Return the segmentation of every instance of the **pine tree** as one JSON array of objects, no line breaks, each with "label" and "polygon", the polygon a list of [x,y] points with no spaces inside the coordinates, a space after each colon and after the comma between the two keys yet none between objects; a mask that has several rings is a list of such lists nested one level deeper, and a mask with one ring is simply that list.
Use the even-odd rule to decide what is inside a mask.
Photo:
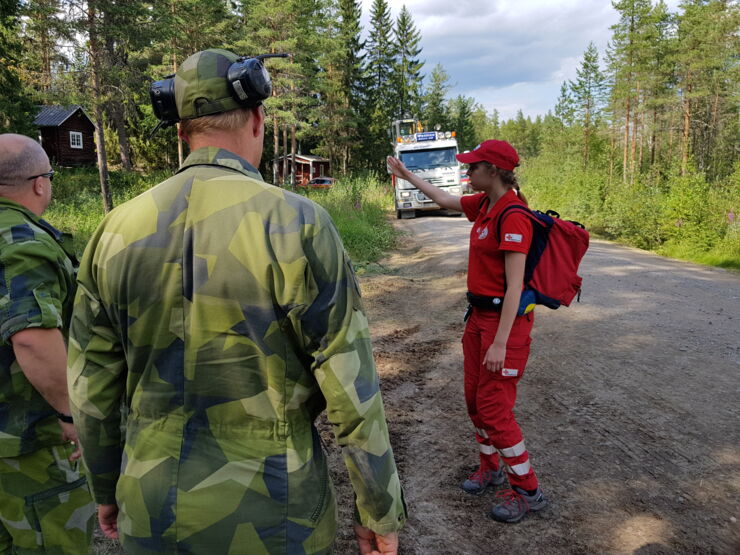
[{"label": "pine tree", "polygon": [[[271,59],[266,62],[272,79],[273,96],[265,102],[268,116],[267,126],[273,143],[272,156],[263,157],[263,164],[272,163],[272,181],[276,184],[280,183],[280,174],[284,183],[292,172],[288,165],[289,144],[288,135],[298,123],[299,92],[302,88],[300,81],[305,78],[301,64],[293,57],[286,59]],[[248,52],[252,55],[267,53],[288,53],[295,54],[297,50],[299,29],[299,16],[303,11],[297,0],[287,0],[283,2],[274,2],[270,0],[253,0],[243,6],[244,11],[243,16],[245,21],[249,22],[249,27],[234,45],[234,49],[239,52]],[[278,165],[282,158],[283,166]],[[290,142],[292,151],[292,136]]]},{"label": "pine tree", "polygon": [[456,131],[459,151],[464,151],[473,149],[479,142],[473,121],[473,115],[475,107],[475,102],[473,98],[460,95],[450,102],[451,114],[451,124],[452,130]]},{"label": "pine tree", "polygon": [[633,179],[635,172],[635,162],[640,116],[643,109],[641,103],[646,61],[649,54],[648,48],[649,42],[649,16],[651,9],[650,0],[613,0],[612,5],[620,13],[620,21],[612,26],[613,34],[607,57],[612,84],[611,99],[612,125],[621,124],[623,131],[622,151],[623,155],[622,174],[625,181]]},{"label": "pine tree", "polygon": [[446,99],[446,95],[450,89],[449,81],[449,77],[441,64],[437,64],[433,69],[430,77],[430,81],[426,89],[423,99],[423,122],[428,129],[434,129],[438,125],[443,129],[449,129],[451,125],[449,110]]},{"label": "pine tree", "polygon": [[575,121],[575,117],[576,107],[571,88],[568,82],[566,81],[562,83],[559,96],[554,109],[554,114],[561,122],[564,125],[571,126]]},{"label": "pine tree", "polygon": [[404,4],[396,21],[396,25],[394,30],[396,47],[398,55],[394,70],[393,84],[395,84],[396,98],[394,117],[399,118],[418,117],[420,106],[421,89],[422,81],[421,70],[424,64],[419,59],[422,50],[419,44],[421,40],[421,35],[414,25],[411,15]]},{"label": "pine tree", "polygon": [[720,0],[685,0],[680,6],[684,11],[678,22],[678,84],[681,94],[683,118],[682,127],[681,168],[682,174],[687,171],[691,154],[699,169],[709,172],[711,176],[730,172],[728,161],[737,153],[737,142],[732,147],[726,143],[718,144],[718,140],[728,124],[737,118],[738,65],[737,61],[740,51],[736,34],[740,23],[740,8],[736,3]]},{"label": "pine tree", "polygon": [[572,99],[574,119],[583,127],[583,162],[586,167],[589,163],[595,131],[599,123],[606,90],[605,78],[599,67],[598,52],[594,44],[590,43],[584,55],[581,65],[577,70],[577,76],[575,81],[570,81],[568,85]]},{"label": "pine tree", "polygon": [[39,103],[44,104],[64,103],[64,91],[59,88],[59,70],[64,71],[69,62],[60,49],[60,43],[64,41],[69,43],[73,40],[71,24],[64,18],[60,16],[62,7],[59,0],[29,0],[23,4],[23,20],[22,39],[25,45],[23,60],[24,81],[35,90]]},{"label": "pine tree", "polygon": [[325,74],[322,83],[322,117],[317,118],[317,128],[320,138],[318,151],[329,156],[334,166],[338,164],[343,174],[347,174],[355,153],[359,150],[359,129],[360,118],[359,107],[362,102],[363,61],[360,20],[361,10],[359,0],[339,0],[325,47]]},{"label": "pine tree", "polygon": [[10,0],[0,3],[0,90],[4,91],[0,97],[0,132],[31,133],[32,129],[32,105],[24,85],[21,81],[19,73],[19,60],[21,56],[21,44],[17,37],[19,23],[20,7],[19,2]]},{"label": "pine tree", "polygon": [[390,10],[386,0],[373,0],[369,33],[365,46],[366,56],[366,80],[368,100],[362,115],[367,124],[367,135],[364,139],[363,154],[370,168],[380,168],[383,164],[383,158],[389,152],[388,141],[388,132],[393,116],[393,109],[395,94],[393,87],[393,74],[396,57],[396,52],[392,36],[392,26]]}]

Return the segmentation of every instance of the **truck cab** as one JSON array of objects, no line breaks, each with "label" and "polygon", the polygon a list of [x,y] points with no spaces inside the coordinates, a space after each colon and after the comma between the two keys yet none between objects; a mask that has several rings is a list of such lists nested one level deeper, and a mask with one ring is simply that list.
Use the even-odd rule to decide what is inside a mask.
[{"label": "truck cab", "polygon": [[[426,181],[455,195],[462,195],[460,178],[460,165],[455,156],[458,152],[457,142],[454,131],[422,131],[417,120],[395,120],[393,127],[393,153],[410,171]],[[415,218],[417,211],[438,210],[440,207],[406,180],[392,177],[394,188],[395,206],[397,218]]]}]

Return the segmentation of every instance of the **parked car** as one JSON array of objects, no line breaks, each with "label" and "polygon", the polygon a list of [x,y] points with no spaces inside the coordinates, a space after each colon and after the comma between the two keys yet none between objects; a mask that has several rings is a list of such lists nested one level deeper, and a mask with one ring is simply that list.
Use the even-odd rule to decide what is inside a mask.
[{"label": "parked car", "polygon": [[322,176],[311,179],[308,183],[307,187],[315,189],[327,189],[332,187],[336,180],[331,177]]},{"label": "parked car", "polygon": [[467,173],[467,167],[460,169],[460,176],[462,192],[464,194],[468,194],[474,192],[470,186],[470,178]]}]

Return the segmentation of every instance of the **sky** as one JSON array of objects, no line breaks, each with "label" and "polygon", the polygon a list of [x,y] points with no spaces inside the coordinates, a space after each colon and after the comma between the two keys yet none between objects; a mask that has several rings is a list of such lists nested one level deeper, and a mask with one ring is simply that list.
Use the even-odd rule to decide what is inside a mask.
[{"label": "sky", "polygon": [[[423,73],[429,75],[436,64],[440,63],[448,74],[451,87],[448,97],[461,95],[472,97],[490,113],[496,108],[502,119],[512,119],[520,108],[525,116],[544,115],[555,107],[563,81],[574,78],[589,42],[594,42],[602,59],[611,36],[610,26],[618,22],[618,14],[612,7],[611,0],[387,0],[394,22],[404,4],[410,12],[415,25],[421,34]],[[363,36],[367,36],[373,0],[362,0],[362,16]],[[666,0],[669,10],[676,12],[679,0]]]}]

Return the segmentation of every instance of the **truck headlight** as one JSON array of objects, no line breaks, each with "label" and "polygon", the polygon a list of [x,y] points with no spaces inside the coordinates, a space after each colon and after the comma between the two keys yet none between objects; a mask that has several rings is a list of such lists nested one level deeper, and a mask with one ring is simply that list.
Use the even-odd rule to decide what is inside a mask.
[{"label": "truck headlight", "polygon": [[400,193],[400,197],[403,198],[407,198],[411,197],[411,193],[407,191],[403,191]]}]

